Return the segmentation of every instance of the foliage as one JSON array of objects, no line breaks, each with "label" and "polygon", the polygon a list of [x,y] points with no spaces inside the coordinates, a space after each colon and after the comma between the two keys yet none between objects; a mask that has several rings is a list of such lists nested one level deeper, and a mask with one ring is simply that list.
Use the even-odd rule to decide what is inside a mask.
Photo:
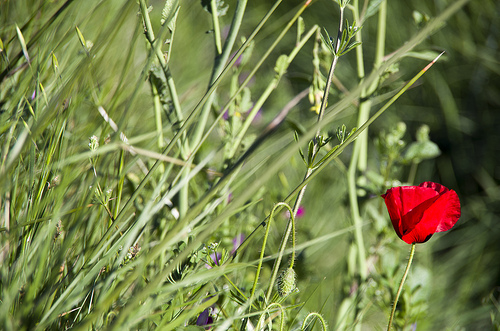
[{"label": "foliage", "polygon": [[[475,329],[499,327],[498,211],[498,90],[497,3],[457,1],[407,3],[379,1],[304,1],[297,4],[262,0],[212,1],[47,1],[19,0],[0,3],[0,330],[63,329],[160,329],[164,330],[245,329],[257,326],[269,329],[377,329],[386,326],[407,248],[393,232],[380,195],[390,186],[433,180],[456,190],[462,202],[462,217],[450,232],[420,247],[396,311],[394,324],[400,329]],[[426,67],[444,49],[447,53],[431,67]]]}]

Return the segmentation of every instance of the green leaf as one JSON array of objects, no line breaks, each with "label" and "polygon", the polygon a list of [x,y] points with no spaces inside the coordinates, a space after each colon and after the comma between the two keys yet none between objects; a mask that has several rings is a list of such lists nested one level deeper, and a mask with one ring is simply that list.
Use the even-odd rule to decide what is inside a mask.
[{"label": "green leaf", "polygon": [[313,161],[314,157],[314,145],[313,141],[311,141],[309,142],[308,151],[308,165],[311,165]]},{"label": "green leaf", "polygon": [[[255,47],[255,42],[253,41],[251,41],[246,49],[240,57],[240,64],[238,65],[239,67],[243,66],[248,63],[248,62],[251,57],[253,51]],[[241,40],[241,44],[243,44],[246,42],[246,38],[242,37]]]},{"label": "green leaf", "polygon": [[276,63],[274,70],[280,77],[285,73],[287,69],[289,64],[288,61],[288,56],[286,55],[280,55],[277,60]]},{"label": "green leaf", "polygon": [[75,30],[76,28],[77,35],[82,46],[86,49],[86,44],[87,44],[85,39],[83,35],[77,26],[75,26]]},{"label": "green leaf", "polygon": [[302,17],[299,17],[297,23],[297,43],[299,43],[302,36],[305,30],[305,25],[304,21]]},{"label": "green leaf", "polygon": [[335,146],[321,159],[321,160],[314,164],[311,168],[313,168],[313,169],[317,167],[327,160],[331,154],[332,155],[340,146],[340,144]]},{"label": "green leaf", "polygon": [[[414,51],[408,52],[403,56],[407,57],[410,57],[427,61],[431,61],[437,57],[440,53],[440,52],[431,51],[427,50],[428,51],[424,51],[416,52]],[[441,58],[446,61],[448,57],[442,56]]]},{"label": "green leaf", "polygon": [[303,152],[301,148],[299,148],[299,154],[301,157],[303,161],[306,166],[308,165]]},{"label": "green leaf", "polygon": [[50,54],[52,55],[52,66],[54,73],[57,73],[59,66],[58,60],[57,59],[54,53]]},{"label": "green leaf", "polygon": [[369,3],[364,19],[365,20],[377,13],[380,6],[380,4],[385,0],[373,0]]},{"label": "green leaf", "polygon": [[243,113],[250,110],[253,106],[252,99],[252,93],[248,87],[245,87],[241,93],[241,98],[239,103],[240,113]]},{"label": "green leaf", "polygon": [[346,49],[339,54],[339,56],[347,54],[347,53],[356,47],[362,44],[361,42],[357,41],[353,43],[348,46],[347,47]]},{"label": "green leaf", "polygon": [[21,45],[23,54],[29,64],[30,60],[30,59],[25,41],[25,40],[21,31],[17,25],[16,23],[16,30],[19,41]]},{"label": "green leaf", "polygon": [[429,22],[430,18],[427,14],[423,14],[418,11],[414,10],[412,14],[414,20],[418,27],[424,24]]},{"label": "green leaf", "polygon": [[430,129],[428,125],[423,125],[417,130],[416,137],[417,141],[410,144],[405,154],[405,161],[409,162],[411,161],[419,163],[422,160],[435,158],[441,154],[439,147],[434,142],[430,141],[429,136]]},{"label": "green leaf", "polygon": [[180,8],[180,6],[178,6],[173,16],[170,20],[167,26],[170,31],[174,31],[175,29],[177,19]]},{"label": "green leaf", "polygon": [[414,142],[409,145],[404,157],[405,161],[411,161],[419,163],[422,160],[435,158],[441,154],[439,147],[434,142],[430,141],[425,141],[423,142]]},{"label": "green leaf", "polygon": [[341,125],[343,126],[337,128],[336,132],[337,138],[341,144],[342,144],[346,137],[345,134],[347,129],[346,128],[345,124]]},{"label": "green leaf", "polygon": [[334,52],[333,43],[331,38],[328,32],[325,28],[323,28],[324,32],[326,35],[326,37],[321,34],[320,35],[322,41],[325,46],[329,49],[332,54],[334,54]]},{"label": "green leaf", "polygon": [[162,27],[165,23],[169,24],[172,19],[177,15],[178,9],[178,1],[180,0],[166,0],[165,5],[162,11],[161,23]]},{"label": "green leaf", "polygon": [[347,137],[348,138],[357,131],[357,127],[354,127],[350,132]]}]

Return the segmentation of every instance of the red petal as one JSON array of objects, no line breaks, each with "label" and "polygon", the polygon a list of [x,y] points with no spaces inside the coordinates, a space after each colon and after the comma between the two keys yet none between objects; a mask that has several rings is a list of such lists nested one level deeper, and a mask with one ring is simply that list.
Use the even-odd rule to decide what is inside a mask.
[{"label": "red petal", "polygon": [[389,189],[386,194],[382,195],[384,199],[394,228],[399,237],[401,238],[415,227],[415,226],[419,221],[423,213],[422,209],[413,210],[417,207],[422,204],[422,203],[438,196],[438,194],[434,189],[415,186],[403,186]]},{"label": "red petal", "polygon": [[436,232],[448,231],[458,220],[460,216],[460,203],[456,192],[445,187],[440,184],[431,182],[425,182],[417,186],[411,186],[397,187],[390,189],[382,196],[385,200],[393,226],[398,236],[408,244],[425,242]]}]

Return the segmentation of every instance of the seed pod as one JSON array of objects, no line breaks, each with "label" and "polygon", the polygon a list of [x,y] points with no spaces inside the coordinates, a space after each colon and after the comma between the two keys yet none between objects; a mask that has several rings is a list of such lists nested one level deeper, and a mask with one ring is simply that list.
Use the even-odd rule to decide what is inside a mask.
[{"label": "seed pod", "polygon": [[295,271],[291,268],[287,268],[281,272],[277,280],[278,294],[282,297],[286,296],[292,293],[296,288],[296,275]]}]

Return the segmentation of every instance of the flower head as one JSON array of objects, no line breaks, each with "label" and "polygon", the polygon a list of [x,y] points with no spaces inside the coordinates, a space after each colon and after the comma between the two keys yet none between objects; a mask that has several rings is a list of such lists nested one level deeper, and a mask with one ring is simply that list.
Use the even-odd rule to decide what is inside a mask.
[{"label": "flower head", "polygon": [[404,241],[409,244],[426,242],[434,233],[446,231],[452,228],[458,220],[461,214],[460,207],[460,202],[457,193],[440,184],[431,182],[425,182],[417,186],[408,186],[394,187],[390,189],[383,195],[393,226],[398,236]]},{"label": "flower head", "polygon": [[242,233],[241,233],[235,237],[232,241],[233,243],[233,247],[231,251],[231,254],[235,254],[234,253],[244,241],[245,239],[245,235]]},{"label": "flower head", "polygon": [[212,308],[210,307],[201,312],[197,319],[196,324],[196,325],[201,326],[205,326],[206,329],[210,329],[211,328],[206,325],[209,325],[213,323],[213,318],[211,315]]}]

